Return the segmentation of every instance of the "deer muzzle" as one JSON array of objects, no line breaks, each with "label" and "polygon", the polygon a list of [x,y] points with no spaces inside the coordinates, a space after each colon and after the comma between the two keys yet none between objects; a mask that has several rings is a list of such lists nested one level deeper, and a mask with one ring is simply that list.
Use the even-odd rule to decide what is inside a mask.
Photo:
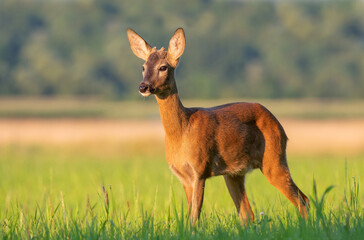
[{"label": "deer muzzle", "polygon": [[145,97],[146,97],[154,93],[156,89],[150,84],[143,81],[139,86],[139,92]]}]

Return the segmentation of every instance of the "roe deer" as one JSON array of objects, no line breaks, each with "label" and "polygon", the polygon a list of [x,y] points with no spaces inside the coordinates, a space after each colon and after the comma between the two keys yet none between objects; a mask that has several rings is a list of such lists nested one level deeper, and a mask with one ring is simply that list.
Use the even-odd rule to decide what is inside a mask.
[{"label": "roe deer", "polygon": [[203,200],[205,180],[211,176],[224,175],[227,187],[243,223],[254,220],[254,215],[251,209],[244,186],[245,175],[252,169],[259,168],[271,184],[284,194],[299,209],[302,216],[306,216],[309,204],[308,198],[301,191],[292,180],[286,160],[286,147],[287,137],[282,126],[272,113],[258,103],[232,103],[210,108],[185,108],[180,101],[174,76],[174,71],[185,48],[185,35],[182,28],[177,29],[169,43],[168,50],[152,48],[149,44],[132,29],[128,28],[127,34],[131,49],[136,56],[144,60],[143,68],[143,79],[139,86],[139,92],[145,97],[154,94],[158,103],[162,122],[165,132],[166,159],[172,171],[179,179],[183,185],[187,199],[190,216],[190,221],[193,225],[200,214]]}]

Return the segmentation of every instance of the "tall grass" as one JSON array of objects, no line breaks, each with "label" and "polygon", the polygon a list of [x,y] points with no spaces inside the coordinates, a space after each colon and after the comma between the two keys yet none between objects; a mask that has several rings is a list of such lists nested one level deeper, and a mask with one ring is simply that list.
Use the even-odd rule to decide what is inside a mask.
[{"label": "tall grass", "polygon": [[[87,210],[81,211],[77,208],[65,207],[64,201],[61,194],[59,200],[55,201],[49,199],[44,206],[38,206],[31,212],[27,211],[18,202],[2,214],[2,225],[0,236],[7,239],[36,238],[87,239],[199,239],[211,238],[232,239],[317,239],[362,239],[364,232],[363,211],[353,212],[350,208],[355,206],[333,208],[324,206],[326,202],[325,197],[331,188],[327,188],[323,194],[318,197],[314,191],[311,197],[312,206],[310,214],[307,219],[300,218],[296,212],[287,211],[275,216],[269,217],[265,215],[259,215],[256,221],[243,227],[235,213],[225,214],[217,210],[213,213],[203,214],[197,225],[192,228],[188,222],[188,217],[183,205],[178,206],[174,200],[165,214],[160,213],[156,214],[152,209],[139,208],[134,217],[129,217],[130,209],[119,212],[118,206],[108,200],[112,196],[112,191],[103,190],[104,194],[93,207],[87,203]],[[97,204],[101,206],[96,211],[95,208]]]},{"label": "tall grass", "polygon": [[310,214],[307,219],[302,219],[296,209],[275,188],[268,184],[262,174],[256,171],[247,177],[247,190],[256,218],[255,222],[242,227],[222,178],[214,178],[207,180],[203,213],[195,228],[189,225],[182,186],[170,172],[162,154],[158,155],[134,150],[135,154],[122,155],[122,148],[104,156],[90,154],[86,149],[58,149],[54,147],[24,146],[8,146],[0,149],[0,237],[4,239],[166,239],[330,239],[364,239],[364,225],[363,195],[360,191],[364,170],[363,162],[364,155],[347,157],[335,156],[295,156],[289,162],[294,180],[309,197],[311,204]]}]

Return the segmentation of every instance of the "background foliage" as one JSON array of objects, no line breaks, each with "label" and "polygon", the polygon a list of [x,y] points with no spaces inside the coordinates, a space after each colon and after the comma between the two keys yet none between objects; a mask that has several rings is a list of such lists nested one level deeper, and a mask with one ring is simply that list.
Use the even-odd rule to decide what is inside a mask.
[{"label": "background foliage", "polygon": [[285,98],[311,97],[326,98],[364,98],[364,1],[311,2],[301,1],[295,3],[288,1],[231,1],[227,0],[203,1],[188,0],[176,2],[168,0],[150,1],[135,0],[131,1],[103,0],[91,1],[62,0],[36,1],[14,0],[0,1],[0,96],[15,95],[49,96],[64,95],[91,95],[106,98],[132,99],[138,97],[137,86],[141,80],[140,69],[141,62],[130,51],[125,32],[127,27],[132,27],[146,39],[151,45],[168,46],[168,41],[176,27],[183,26],[187,36],[187,48],[177,72],[177,79],[182,97],[200,97],[209,98],[226,97]]}]

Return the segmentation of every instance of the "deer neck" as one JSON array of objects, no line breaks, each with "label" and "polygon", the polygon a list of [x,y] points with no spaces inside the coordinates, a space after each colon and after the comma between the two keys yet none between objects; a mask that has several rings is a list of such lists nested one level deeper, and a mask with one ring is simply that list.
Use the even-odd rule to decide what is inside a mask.
[{"label": "deer neck", "polygon": [[183,132],[187,124],[187,109],[183,105],[180,100],[177,89],[175,86],[168,96],[162,97],[156,96],[159,107],[161,119],[167,138],[172,139],[179,139]]}]

